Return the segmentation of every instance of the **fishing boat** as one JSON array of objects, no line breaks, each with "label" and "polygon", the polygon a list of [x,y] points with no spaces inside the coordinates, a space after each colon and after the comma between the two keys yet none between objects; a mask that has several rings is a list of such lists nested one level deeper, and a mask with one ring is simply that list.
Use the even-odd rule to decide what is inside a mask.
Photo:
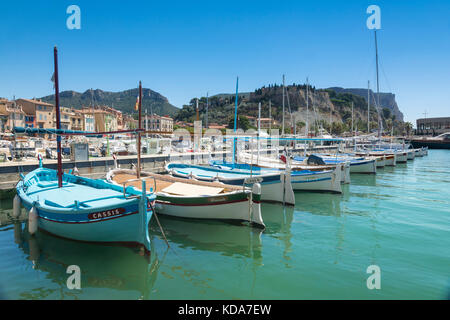
[{"label": "fishing boat", "polygon": [[[329,192],[342,193],[341,182],[340,176],[335,176],[341,171],[331,170],[316,171],[306,170],[293,170],[291,173],[291,183],[294,191],[316,191]],[[221,162],[213,162],[212,165],[221,169],[228,170],[228,172],[247,172],[251,170],[256,174],[260,175],[265,174],[269,174],[280,170],[277,169],[266,168],[258,167],[253,167],[248,164],[237,164]]]},{"label": "fishing boat", "polygon": [[329,191],[339,192],[340,187],[335,187],[335,182],[344,183],[350,183],[350,164],[346,162],[344,163],[319,165],[317,164],[305,162],[306,161],[301,162],[293,160],[289,160],[289,164],[287,166],[288,158],[284,155],[280,156],[280,159],[272,158],[265,156],[261,156],[256,157],[242,151],[238,156],[239,162],[247,164],[251,164],[256,167],[267,168],[282,170],[287,167],[291,168],[292,172],[297,171],[312,171],[316,172],[325,171],[336,171],[334,176],[340,179],[336,181],[332,178]]},{"label": "fishing boat", "polygon": [[[264,228],[265,226],[262,219],[260,206],[261,188],[258,183],[254,184],[251,189],[244,186],[228,185],[218,182],[209,182],[180,178],[168,175],[164,175],[141,171],[141,175],[142,179],[153,180],[153,185],[148,184],[147,188],[156,194],[155,210],[158,214],[162,214],[182,218],[247,221],[256,226]],[[139,180],[136,176],[136,171],[116,168],[107,173],[106,180],[113,184],[120,185],[124,183],[128,183],[136,188],[140,189]]]},{"label": "fishing boat", "polygon": [[[329,155],[315,154],[323,160],[325,164],[331,164],[350,162],[350,173],[376,174],[376,161],[374,158],[366,157],[354,157],[347,155]],[[303,156],[295,156],[294,160],[299,161],[303,161],[307,158]]]},{"label": "fishing boat", "polygon": [[415,158],[415,153],[414,149],[408,149],[407,152],[407,160],[414,160]]},{"label": "fishing boat", "polygon": [[58,187],[58,174],[56,170],[41,167],[22,177],[15,189],[22,205],[30,211],[29,215],[30,233],[34,233],[37,228],[59,237],[88,242],[99,242],[113,244],[122,244],[128,246],[143,246],[148,253],[150,249],[148,234],[148,223],[152,215],[152,203],[156,199],[154,195],[139,191],[133,187],[123,188],[109,184],[104,181],[91,179],[66,173],[62,174],[62,186]]},{"label": "fishing boat", "polygon": [[415,156],[416,157],[423,157],[424,153],[422,149],[423,148],[416,148],[415,150],[414,148]]},{"label": "fishing boat", "polygon": [[295,205],[295,197],[291,182],[291,176],[289,172],[279,171],[275,171],[267,173],[259,173],[251,170],[245,171],[233,171],[212,166],[204,165],[203,166],[178,163],[168,163],[165,167],[166,171],[172,176],[187,179],[195,179],[199,181],[205,181],[212,182],[216,181],[228,185],[233,185],[242,186],[249,183],[252,178],[260,184],[261,188],[261,201],[268,202],[282,203],[288,205]]},{"label": "fishing boat", "polygon": [[99,242],[105,244],[117,243],[125,245],[141,246],[147,254],[150,250],[150,243],[148,231],[148,223],[153,213],[153,203],[156,198],[154,194],[147,194],[144,180],[142,183],[142,192],[131,186],[122,188],[103,181],[86,178],[69,173],[64,173],[62,169],[61,140],[61,135],[66,134],[65,130],[61,130],[57,54],[57,48],[54,47],[54,63],[55,67],[54,76],[55,95],[56,117],[56,129],[42,129],[42,133],[52,131],[57,137],[57,150],[58,157],[57,170],[43,168],[41,156],[39,167],[21,178],[16,187],[17,195],[14,201],[14,212],[20,212],[20,204],[29,210],[28,225],[30,234],[35,234],[40,229],[56,236],[84,242]]}]

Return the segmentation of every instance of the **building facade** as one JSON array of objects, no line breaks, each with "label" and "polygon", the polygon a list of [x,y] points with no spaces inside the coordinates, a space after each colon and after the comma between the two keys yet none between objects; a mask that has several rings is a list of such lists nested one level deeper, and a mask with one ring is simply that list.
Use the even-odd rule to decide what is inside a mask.
[{"label": "building facade", "polygon": [[[144,120],[143,126],[149,128],[147,129],[151,131],[166,132],[173,132],[173,120],[171,117],[167,116],[161,116],[154,114],[151,115],[146,117]],[[144,122],[147,121],[147,124]]]},{"label": "building facade", "polygon": [[429,118],[417,119],[416,124],[417,124],[416,135],[438,135],[443,133],[450,132],[450,117],[440,117],[438,118]]},{"label": "building facade", "polygon": [[28,118],[27,119],[26,123],[28,127],[45,128],[55,128],[54,115],[54,105],[44,102],[40,100],[32,99],[21,99],[16,99],[16,104],[21,106],[24,112]]},{"label": "building facade", "polygon": [[10,101],[6,99],[0,99],[0,128],[3,133],[7,132],[11,132],[15,126],[20,127],[26,127],[26,114],[23,110],[21,105],[19,105],[13,101]]}]

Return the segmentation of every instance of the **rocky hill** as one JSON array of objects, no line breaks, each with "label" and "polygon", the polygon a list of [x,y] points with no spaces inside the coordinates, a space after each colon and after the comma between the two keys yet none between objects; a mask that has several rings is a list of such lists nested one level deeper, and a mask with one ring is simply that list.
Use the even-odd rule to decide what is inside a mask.
[{"label": "rocky hill", "polygon": [[[117,92],[109,92],[98,89],[94,90],[90,89],[82,93],[74,91],[64,91],[60,93],[60,105],[67,107],[71,107],[80,109],[82,106],[99,105],[105,105],[113,107],[125,113],[132,113],[136,112],[134,108],[138,94],[138,88]],[[152,110],[155,114],[173,116],[180,110],[169,103],[168,99],[160,94],[150,89],[143,88],[142,110],[147,109],[149,114]],[[54,94],[40,98],[45,102],[54,103]]]},{"label": "rocky hill", "polygon": [[[397,103],[395,99],[395,94],[391,93],[382,93],[380,92],[379,96],[380,100],[380,104],[381,108],[386,108],[390,110],[397,120],[404,121],[404,117],[403,113],[399,109]],[[368,92],[367,94],[367,89],[349,88],[348,89],[339,87],[328,88],[338,93],[351,93],[363,97],[367,100]],[[371,90],[369,95],[371,99],[378,99],[377,97],[378,95]]]},{"label": "rocky hill", "polygon": [[[361,131],[367,130],[367,99],[358,92],[347,92],[343,88],[318,89],[309,87],[309,112],[308,122],[311,128],[322,126],[329,131],[330,115],[333,123],[333,132],[339,133],[351,129],[351,106],[354,105],[354,124]],[[282,86],[275,84],[256,89],[253,93],[239,93],[238,110],[238,115],[258,117],[258,103],[261,102],[262,106],[261,117],[269,117],[269,101],[271,101],[272,109],[272,118],[280,122],[282,121]],[[293,85],[286,86],[285,107],[285,127],[289,127],[292,113],[293,123],[297,123],[297,131],[306,124],[306,85]],[[209,98],[208,123],[228,124],[233,123],[235,95],[231,94],[219,94]],[[380,98],[382,106],[387,106],[379,111],[385,128],[393,124],[397,127],[401,127],[403,117],[395,101],[395,96],[391,94],[383,94]],[[192,99],[189,104],[184,106],[177,114],[175,119],[180,121],[193,122],[195,118],[195,99]],[[377,128],[378,114],[371,100],[371,128]],[[203,120],[205,116],[206,106],[206,98],[202,96],[199,100],[199,110]],[[393,108],[389,108],[392,104]]]}]

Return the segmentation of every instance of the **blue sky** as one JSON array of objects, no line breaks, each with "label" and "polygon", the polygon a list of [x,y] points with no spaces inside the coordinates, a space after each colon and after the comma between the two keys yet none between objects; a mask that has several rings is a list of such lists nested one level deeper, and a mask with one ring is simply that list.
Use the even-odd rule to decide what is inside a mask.
[{"label": "blue sky", "polygon": [[[159,92],[179,108],[193,97],[234,91],[236,76],[239,76],[240,91],[250,91],[270,83],[281,83],[282,74],[286,75],[287,83],[303,83],[308,76],[312,84],[319,88],[335,86],[366,88],[368,79],[375,84],[375,62],[373,32],[366,28],[366,8],[373,3],[381,7],[382,28],[379,32],[380,70],[381,91],[395,93],[400,108],[407,120],[413,122],[427,111],[427,116],[450,116],[450,3],[446,1],[263,1],[107,1],[56,0],[52,1],[0,1],[0,97],[39,97],[52,93],[51,75],[53,71],[52,48],[57,44],[60,54],[60,89],[83,92],[90,88],[117,91],[136,87],[140,79],[144,86]],[[81,10],[81,30],[68,30],[66,26],[67,6],[77,4]]]}]

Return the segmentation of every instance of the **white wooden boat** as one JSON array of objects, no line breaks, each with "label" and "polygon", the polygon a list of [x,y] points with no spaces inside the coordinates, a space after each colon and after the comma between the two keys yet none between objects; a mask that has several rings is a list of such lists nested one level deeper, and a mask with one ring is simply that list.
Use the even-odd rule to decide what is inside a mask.
[{"label": "white wooden boat", "polygon": [[[342,191],[340,184],[350,180],[350,167],[349,163],[330,165],[323,166],[309,165],[300,162],[292,161],[290,165],[287,166],[291,168],[291,181],[294,191],[306,190],[309,191],[327,191],[341,193]],[[286,168],[286,164],[279,160],[260,156],[257,161],[257,157],[241,152],[239,155],[239,160],[244,163],[248,164],[252,164],[255,166],[263,168],[279,169],[281,170]],[[314,172],[315,175],[311,175],[310,178],[304,175],[308,173]],[[311,185],[307,186],[309,182]]]},{"label": "white wooden boat", "polygon": [[[251,189],[241,186],[226,185],[218,182],[210,182],[200,181],[175,177],[168,175],[163,175],[147,172],[141,172],[141,178],[148,180],[147,188],[156,194],[156,202],[155,209],[157,213],[181,218],[200,219],[229,220],[247,221],[256,226],[265,227],[261,214],[260,204],[261,198],[261,186],[256,182]],[[139,188],[139,180],[136,175],[136,171],[124,169],[113,169],[108,172],[106,178],[108,182],[117,185],[127,184]]]}]

